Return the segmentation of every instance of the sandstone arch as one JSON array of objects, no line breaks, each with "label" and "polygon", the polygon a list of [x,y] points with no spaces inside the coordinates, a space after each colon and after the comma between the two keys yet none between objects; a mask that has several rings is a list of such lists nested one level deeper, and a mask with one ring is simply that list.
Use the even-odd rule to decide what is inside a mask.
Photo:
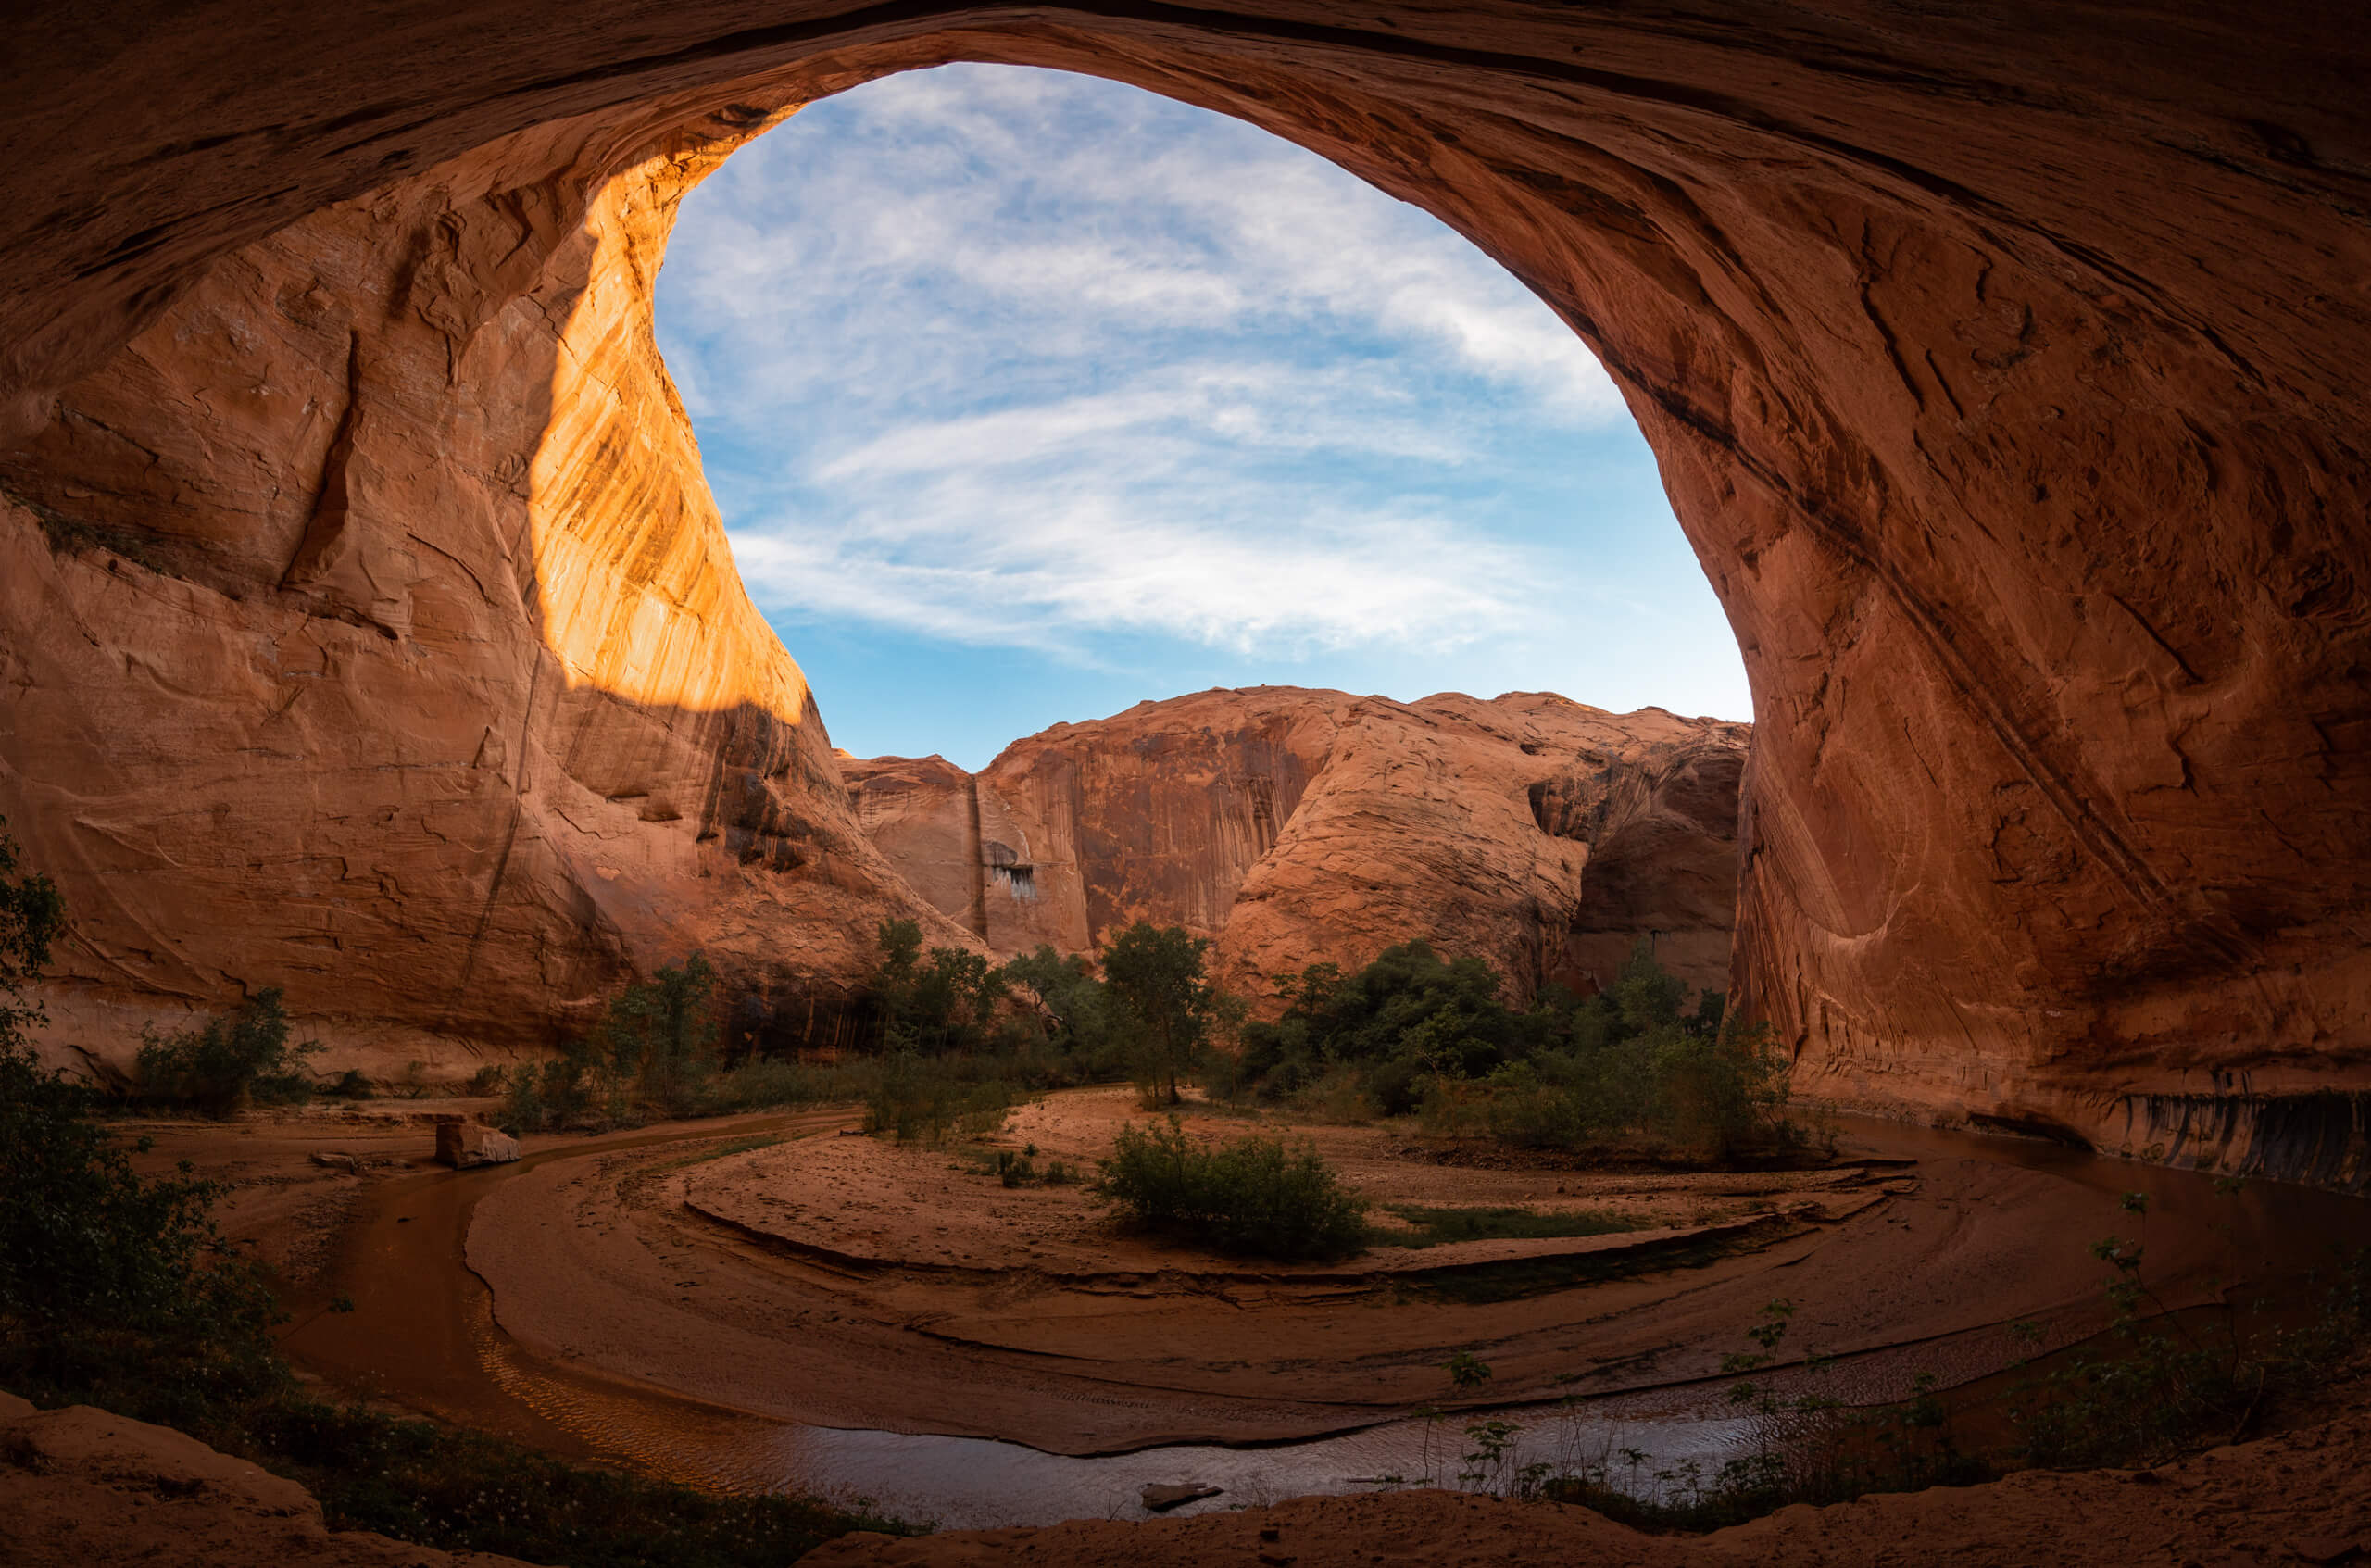
[{"label": "sandstone arch", "polygon": [[[16,38],[0,208],[0,467],[11,490],[0,675],[11,687],[0,802],[90,914],[73,960],[90,1006],[220,990],[240,921],[303,945],[253,878],[277,855],[312,878],[301,901],[346,955],[292,983],[300,1001],[388,1032],[523,1033],[635,947],[688,920],[748,960],[834,961],[811,915],[899,905],[820,778],[803,684],[746,610],[637,314],[673,194],[783,107],[883,71],[965,58],[1084,69],[1244,117],[1310,146],[1455,225],[1548,298],[1622,383],[1743,646],[1758,702],[1737,977],[1797,1051],[1805,1085],[1875,1104],[2069,1124],[2111,1145],[2189,1159],[2180,1127],[2292,1128],[2257,1155],[2348,1180],[2361,1148],[2371,976],[2361,932],[2371,891],[2363,413],[2371,404],[2371,180],[2360,38],[2324,6],[1722,4],[1692,11],[1258,4],[1221,12],[1139,1],[1049,6],[503,1],[350,7],[99,3]],[[333,776],[358,795],[358,853],[272,825]],[[297,746],[260,744],[305,648],[334,697]],[[446,983],[492,934],[507,960],[466,1017]],[[165,764],[194,744],[248,759],[195,782]],[[346,884],[392,842],[395,885]],[[407,784],[358,784],[392,756]]]}]

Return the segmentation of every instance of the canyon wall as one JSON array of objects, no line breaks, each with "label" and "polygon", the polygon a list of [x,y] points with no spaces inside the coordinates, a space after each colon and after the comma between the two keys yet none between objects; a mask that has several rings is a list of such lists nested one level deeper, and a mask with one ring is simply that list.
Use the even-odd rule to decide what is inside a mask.
[{"label": "canyon wall", "polygon": [[48,423],[0,460],[0,807],[31,863],[60,881],[71,922],[47,996],[52,1055],[119,1068],[149,1022],[168,1027],[272,985],[334,1067],[442,1072],[558,1042],[631,974],[702,949],[728,976],[739,1034],[806,1037],[868,960],[880,917],[928,913],[853,827],[813,696],[740,586],[690,433],[651,339],[649,286],[676,203],[696,178],[772,116],[749,107],[689,122],[671,106],[625,123],[569,121],[510,138],[471,160],[308,218],[220,263],[105,367],[60,390]]},{"label": "canyon wall", "polygon": [[[961,58],[1085,69],[1237,116],[1315,150],[1459,229],[1538,293],[1599,353],[1657,452],[1675,508],[1737,630],[1756,696],[1735,977],[1795,1055],[1800,1086],[1889,1110],[2057,1127],[2140,1154],[2359,1172],[2371,1085],[2371,596],[2363,414],[2371,397],[2371,34],[2317,0],[1893,4],[1725,0],[1684,9],[1260,0],[1223,13],[1152,5],[824,6],[814,0],[392,0],[370,7],[94,0],[11,36],[11,91],[0,104],[0,444],[13,492],[0,665],[10,696],[0,800],[83,914],[69,960],[78,995],[213,998],[253,978],[251,920],[292,960],[345,946],[305,994],[386,1031],[528,1035],[552,1027],[601,976],[714,928],[760,965],[784,949],[826,963],[901,893],[822,780],[829,760],[796,679],[743,619],[710,520],[676,480],[631,503],[662,398],[559,363],[585,299],[608,181],[666,146],[721,148],[784,107],[871,75]],[[574,489],[594,516],[550,577],[577,600],[543,609],[541,497]],[[633,646],[616,695],[568,673],[586,636]],[[643,679],[696,646],[721,685]],[[629,332],[646,289],[601,306]]]},{"label": "canyon wall", "polygon": [[1487,702],[1450,693],[1413,702],[1265,685],[1147,702],[1104,721],[1060,724],[1010,746],[975,776],[938,759],[842,759],[859,822],[910,884],[998,954],[1092,951],[1137,919],[1181,926],[1213,939],[1212,969],[1231,989],[1256,1000],[1268,997],[1274,978],[1323,960],[1355,971],[1398,942],[1423,938],[1446,955],[1485,958],[1520,1002],[1550,980],[1588,995],[1609,983],[1642,936],[1691,987],[1726,988],[1735,907],[1737,800],[1749,726],[1647,711],[1617,716],[1549,694],[1512,694]]}]

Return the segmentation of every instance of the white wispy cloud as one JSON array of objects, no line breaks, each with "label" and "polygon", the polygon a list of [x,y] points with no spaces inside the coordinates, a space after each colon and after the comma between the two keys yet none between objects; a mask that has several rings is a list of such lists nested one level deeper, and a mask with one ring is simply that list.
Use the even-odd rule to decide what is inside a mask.
[{"label": "white wispy cloud", "polygon": [[1494,467],[1507,430],[1574,439],[1627,419],[1604,370],[1541,303],[1458,235],[1319,159],[1245,127],[1090,79],[995,68],[955,68],[887,79],[811,108],[733,159],[689,202],[661,282],[661,337],[734,529],[735,556],[760,605],[780,617],[854,620],[939,639],[1035,648],[1091,662],[1102,635],[1164,635],[1240,651],[1382,646],[1446,648],[1540,621],[1541,594],[1565,569],[1492,517]]},{"label": "white wispy cloud", "polygon": [[1242,651],[1327,649],[1386,640],[1448,647],[1526,626],[1532,615],[1503,588],[1517,577],[1512,552],[1461,539],[1434,518],[1316,519],[1266,538],[1110,507],[1096,494],[1006,498],[949,479],[941,498],[976,521],[969,529],[759,530],[735,539],[736,558],[753,591],[817,616],[852,616],[944,640],[1028,647],[1092,662],[1095,632],[1155,633]]}]

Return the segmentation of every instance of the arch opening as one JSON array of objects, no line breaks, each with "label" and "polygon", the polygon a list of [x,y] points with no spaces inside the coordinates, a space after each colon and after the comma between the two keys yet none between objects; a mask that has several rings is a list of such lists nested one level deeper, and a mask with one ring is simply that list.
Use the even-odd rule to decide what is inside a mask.
[{"label": "arch opening", "polygon": [[974,771],[1019,735],[1198,689],[1282,684],[1414,699],[1446,689],[1488,696],[1545,686],[1616,712],[1647,706],[1741,721],[1750,709],[1732,636],[1664,498],[1651,457],[1611,381],[1566,325],[1460,237],[1323,160],[1234,119],[1073,73],[961,66],[895,76],[824,100],[739,151],[684,201],[656,289],[658,333],[750,593],[819,686],[834,741],[859,756],[944,754]]}]

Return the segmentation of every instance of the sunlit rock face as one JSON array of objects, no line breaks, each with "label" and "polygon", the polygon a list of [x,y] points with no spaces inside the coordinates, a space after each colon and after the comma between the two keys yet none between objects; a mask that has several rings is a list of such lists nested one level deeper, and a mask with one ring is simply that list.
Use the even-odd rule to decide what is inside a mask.
[{"label": "sunlit rock face", "polygon": [[1617,716],[1548,694],[1513,694],[1487,702],[1451,694],[1411,703],[1289,687],[1258,687],[1146,702],[1102,721],[1062,724],[1014,744],[975,776],[937,759],[843,759],[860,822],[911,885],[998,953],[1092,951],[1137,919],[1181,926],[1215,940],[1214,967],[1239,994],[1264,1002],[1275,977],[1326,960],[1355,971],[1392,944],[1416,939],[1491,962],[1519,1002],[1550,980],[1589,995],[1609,983],[1641,937],[1692,986],[1726,986],[1736,893],[1737,793],[1749,727],[1648,710]]},{"label": "sunlit rock face", "polygon": [[[1682,13],[1503,4],[1346,8],[1264,0],[1231,10],[832,9],[802,0],[595,0],[183,8],[94,0],[59,26],[20,31],[0,119],[0,421],[11,486],[60,516],[137,532],[173,572],[51,540],[12,510],[0,633],[0,799],[82,912],[67,962],[88,997],[216,998],[269,977],[396,1032],[535,1034],[626,962],[700,936],[750,954],[848,954],[864,913],[902,902],[823,780],[829,759],[793,674],[739,608],[703,505],[684,499],[690,449],[646,363],[645,283],[596,287],[610,179],[674,145],[692,165],[778,107],[884,71],[960,58],[1081,68],[1248,118],[1439,214],[1534,287],[1601,354],[1657,451],[1680,519],[1733,619],[1757,695],[1736,978],[1797,1058],[1799,1085],[1887,1110],[2049,1124],[2162,1158],[2352,1159],[2371,1071],[2371,555],[2361,414],[2371,403],[2371,233],[2364,226],[2369,36],[2306,0],[2122,7],[1719,4]],[[583,496],[578,545],[547,546],[539,497]],[[614,637],[620,692],[570,673]],[[634,216],[655,261],[661,195]],[[595,355],[563,369],[582,311]]]}]

